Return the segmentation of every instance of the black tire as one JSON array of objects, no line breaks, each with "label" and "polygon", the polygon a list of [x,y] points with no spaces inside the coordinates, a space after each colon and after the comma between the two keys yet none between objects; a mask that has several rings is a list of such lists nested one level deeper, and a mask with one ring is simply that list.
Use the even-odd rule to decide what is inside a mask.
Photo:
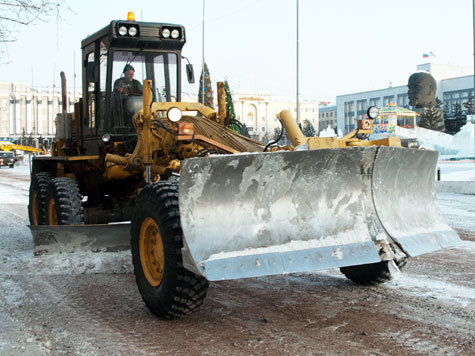
[{"label": "black tire", "polygon": [[380,284],[388,281],[394,278],[399,268],[393,261],[383,261],[377,263],[344,267],[340,268],[341,273],[342,273],[349,279],[354,282],[358,284],[365,285],[371,285]]},{"label": "black tire", "polygon": [[9,165],[9,168],[14,168],[14,164],[10,164],[12,165]]},{"label": "black tire", "polygon": [[82,199],[77,182],[71,178],[59,177],[51,180],[48,186],[46,197],[46,202],[45,206],[46,214],[46,224],[51,225],[61,225],[84,224],[84,217],[82,203]]},{"label": "black tire", "polygon": [[[181,249],[183,245],[183,233],[180,220],[178,201],[178,184],[174,182],[157,182],[144,188],[138,197],[131,226],[131,246],[134,271],[139,291],[146,305],[154,315],[166,319],[174,319],[191,313],[197,310],[204,301],[209,284],[206,279],[187,270],[183,266],[183,261]],[[161,249],[162,255],[156,255],[157,248]],[[153,280],[153,276],[158,272],[157,278]],[[156,244],[155,237],[161,244]],[[149,232],[148,227],[154,231]],[[143,258],[148,255],[153,257]]]},{"label": "black tire", "polygon": [[42,225],[46,224],[46,194],[48,186],[50,181],[54,178],[52,174],[48,172],[41,172],[32,176],[30,185],[29,196],[29,203],[28,208],[29,220],[31,225]]}]

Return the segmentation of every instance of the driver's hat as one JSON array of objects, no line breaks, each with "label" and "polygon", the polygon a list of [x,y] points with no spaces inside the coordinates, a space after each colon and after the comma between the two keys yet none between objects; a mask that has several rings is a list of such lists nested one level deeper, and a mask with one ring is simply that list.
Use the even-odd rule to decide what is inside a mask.
[{"label": "driver's hat", "polygon": [[126,64],[123,70],[123,73],[125,73],[130,70],[134,71],[135,73],[135,71],[134,67],[129,64]]}]

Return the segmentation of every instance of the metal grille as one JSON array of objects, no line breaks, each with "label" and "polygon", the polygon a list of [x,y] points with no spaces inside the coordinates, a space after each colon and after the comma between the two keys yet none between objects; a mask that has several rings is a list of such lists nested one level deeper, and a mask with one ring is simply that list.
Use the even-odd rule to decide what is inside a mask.
[{"label": "metal grille", "polygon": [[158,37],[159,35],[159,28],[151,27],[140,27],[140,34],[141,36],[150,37]]}]

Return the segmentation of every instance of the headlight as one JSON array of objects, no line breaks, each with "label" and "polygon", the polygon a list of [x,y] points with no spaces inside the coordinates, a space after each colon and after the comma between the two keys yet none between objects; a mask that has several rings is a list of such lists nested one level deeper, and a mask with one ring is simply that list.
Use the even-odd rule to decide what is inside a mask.
[{"label": "headlight", "polygon": [[137,35],[137,31],[138,32],[136,27],[133,26],[129,28],[128,33],[129,35],[133,37]]},{"label": "headlight", "polygon": [[108,142],[110,141],[111,137],[109,133],[104,133],[106,134],[103,134],[101,138],[103,142],[107,143]]},{"label": "headlight", "polygon": [[162,36],[165,38],[169,38],[170,36],[170,30],[168,28],[164,28],[162,31]]},{"label": "headlight", "polygon": [[120,26],[118,31],[121,36],[125,36],[127,33],[127,28],[124,26]]},{"label": "headlight", "polygon": [[179,30],[176,29],[172,30],[171,35],[171,36],[173,39],[177,39],[178,38],[180,34]]},{"label": "headlight", "polygon": [[170,121],[175,122],[179,121],[181,119],[182,115],[182,113],[180,109],[176,107],[171,107],[167,112],[167,117]]},{"label": "headlight", "polygon": [[373,106],[372,106],[368,108],[367,115],[372,119],[376,119],[378,117],[379,111],[377,107]]}]

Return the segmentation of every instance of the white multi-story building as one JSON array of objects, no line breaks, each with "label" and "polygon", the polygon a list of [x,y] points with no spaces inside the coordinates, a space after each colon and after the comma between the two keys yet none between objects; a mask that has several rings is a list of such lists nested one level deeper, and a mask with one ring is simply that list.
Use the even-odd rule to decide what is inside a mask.
[{"label": "white multi-story building", "polygon": [[[62,110],[62,101],[61,94],[52,88],[47,88],[31,87],[27,84],[19,83],[0,83],[0,138],[13,141],[19,141],[23,138],[28,137],[35,138],[52,139],[55,134],[55,121],[56,114]],[[68,96],[67,109],[69,113],[73,111],[74,101],[80,97],[80,93],[75,93],[69,92]]]},{"label": "white multi-story building", "polygon": [[[281,125],[276,115],[283,110],[289,110],[296,120],[297,118],[296,100],[292,98],[277,97],[267,93],[247,92],[232,92],[233,101],[236,118],[241,124],[245,124],[248,129],[249,134],[255,138],[266,141],[272,138],[276,129],[280,130]],[[299,122],[303,126],[305,121],[309,121],[315,128],[315,132],[319,132],[319,102],[315,101],[299,101],[299,108],[300,113]],[[184,96],[182,100],[188,102],[197,102],[197,96]],[[217,102],[215,97],[215,103]]]},{"label": "white multi-story building", "polygon": [[[413,109],[409,106],[407,85],[400,86],[391,86],[387,88],[337,96],[336,100],[337,112],[337,124],[339,129],[346,133],[356,128],[357,120],[364,116],[369,106],[383,107],[392,102],[401,107]],[[443,105],[447,108],[449,115],[453,112],[454,106],[457,103],[463,105],[474,92],[474,87],[473,68],[469,68],[457,66],[434,63],[417,64],[417,71],[422,71],[430,73],[437,82],[437,88],[436,97],[443,101]],[[408,73],[408,78],[412,74]]]},{"label": "white multi-story building", "polygon": [[[295,99],[287,98],[275,97],[269,94],[250,92],[233,92],[232,94],[236,119],[249,128],[249,132],[252,136],[256,136],[263,140],[270,139],[274,134],[276,128],[280,130],[281,125],[276,115],[283,110],[289,110],[297,120],[297,105]],[[305,121],[309,121],[318,133],[319,128],[318,113],[318,101],[301,101],[299,104],[299,123],[303,126]]]},{"label": "white multi-story building", "polygon": [[[27,84],[19,83],[0,83],[0,138],[13,141],[19,141],[23,138],[50,139],[54,138],[55,132],[55,122],[56,114],[62,110],[62,100],[60,92],[51,88],[31,87]],[[232,92],[236,119],[247,126],[251,135],[256,138],[263,140],[269,140],[274,134],[276,129],[280,129],[281,125],[277,118],[277,114],[283,110],[289,110],[297,120],[296,100],[289,98],[275,97],[269,94],[250,92]],[[317,101],[301,101],[299,105],[300,113],[299,122],[303,125],[308,120],[314,127],[316,132],[319,132],[319,110]],[[72,113],[75,100],[78,100],[81,94],[68,92],[67,111]],[[183,101],[196,101],[196,97],[183,97]]]},{"label": "white multi-story building", "polygon": [[334,131],[337,127],[337,109],[336,105],[325,105],[323,106],[319,106],[319,127],[320,129],[316,132],[320,132],[327,129],[328,128],[334,129]]}]

